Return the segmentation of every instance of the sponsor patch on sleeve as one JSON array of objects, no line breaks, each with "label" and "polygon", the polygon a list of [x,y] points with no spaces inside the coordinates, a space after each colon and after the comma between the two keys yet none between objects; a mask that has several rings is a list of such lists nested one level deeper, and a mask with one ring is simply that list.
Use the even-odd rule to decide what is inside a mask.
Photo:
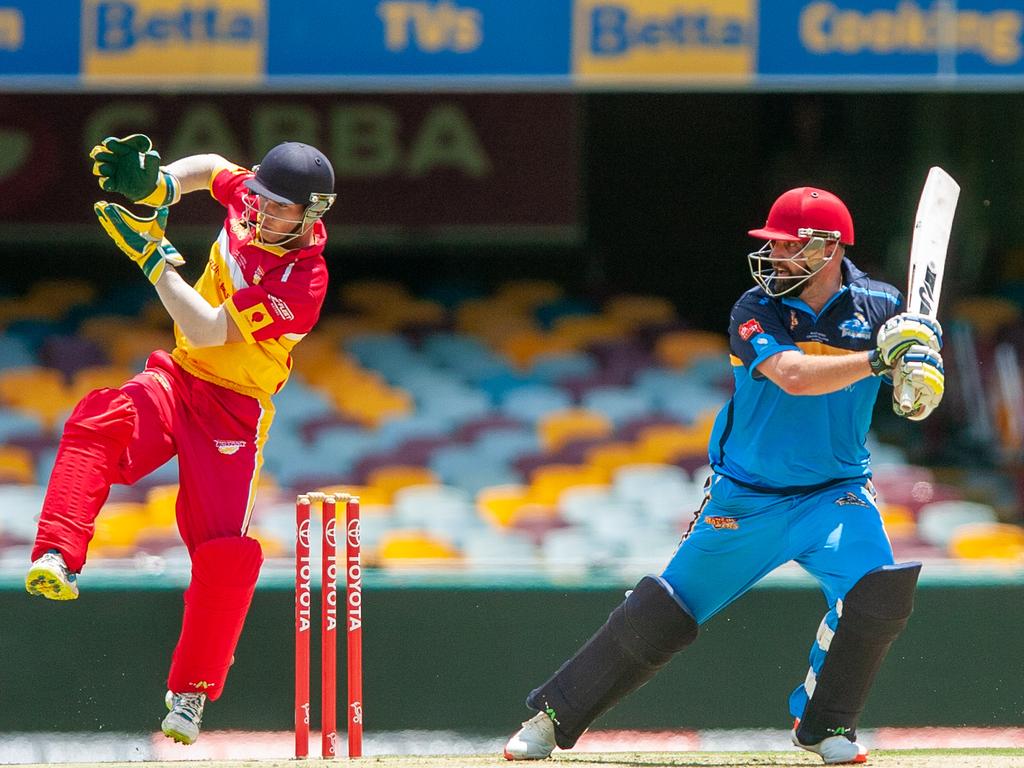
[{"label": "sponsor patch on sleeve", "polygon": [[749,341],[751,337],[764,332],[762,327],[755,317],[741,324],[738,329],[738,332],[741,338],[745,341]]},{"label": "sponsor patch on sleeve", "polygon": [[263,302],[241,311],[241,315],[248,323],[250,328],[250,332],[254,332],[272,323],[274,319],[270,314]]}]

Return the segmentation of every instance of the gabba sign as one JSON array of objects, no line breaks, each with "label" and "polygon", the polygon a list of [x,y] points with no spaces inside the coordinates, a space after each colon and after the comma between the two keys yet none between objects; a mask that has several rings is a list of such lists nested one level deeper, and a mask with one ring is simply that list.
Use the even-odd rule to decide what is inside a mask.
[{"label": "gabba sign", "polygon": [[262,79],[265,71],[267,28],[266,0],[205,0],[201,4],[184,0],[84,0],[82,8],[81,49],[83,78],[87,81],[136,82],[148,83],[204,81],[253,82]]}]

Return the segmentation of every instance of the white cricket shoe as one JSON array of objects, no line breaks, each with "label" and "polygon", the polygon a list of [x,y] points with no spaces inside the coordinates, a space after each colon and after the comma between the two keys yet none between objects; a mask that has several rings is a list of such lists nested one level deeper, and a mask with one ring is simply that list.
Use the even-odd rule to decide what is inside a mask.
[{"label": "white cricket shoe", "polygon": [[44,597],[51,600],[75,600],[79,595],[76,574],[70,571],[61,553],[54,549],[48,551],[32,563],[27,573],[25,582],[26,590],[29,594]]},{"label": "white cricket shoe", "polygon": [[856,764],[866,763],[869,752],[867,748],[856,742],[852,742],[842,735],[830,736],[818,743],[809,745],[801,743],[797,736],[796,726],[795,725],[791,735],[794,745],[808,751],[812,752],[821,756],[825,764]]},{"label": "white cricket shoe", "polygon": [[206,701],[206,694],[200,693],[175,693],[168,691],[165,697],[165,702],[169,712],[162,722],[162,732],[176,742],[191,746],[198,738],[200,731],[204,706]]},{"label": "white cricket shoe", "polygon": [[504,757],[508,760],[538,760],[548,758],[556,746],[554,724],[546,712],[539,712],[530,719],[522,723],[522,727],[509,739],[504,748]]}]

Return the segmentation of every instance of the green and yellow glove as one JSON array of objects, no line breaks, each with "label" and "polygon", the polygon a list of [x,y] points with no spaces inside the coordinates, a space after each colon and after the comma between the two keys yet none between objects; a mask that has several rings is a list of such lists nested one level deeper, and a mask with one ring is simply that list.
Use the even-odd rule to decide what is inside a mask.
[{"label": "green and yellow glove", "polygon": [[180,185],[176,178],[160,166],[160,155],[154,150],[151,139],[143,134],[133,134],[122,138],[108,137],[90,151],[90,157],[94,160],[92,172],[98,179],[98,183],[103,190],[121,194],[134,202],[156,207],[166,206],[177,202],[181,195]]},{"label": "green and yellow glove", "polygon": [[94,204],[94,210],[102,227],[120,249],[139,265],[149,281],[155,285],[163,273],[167,265],[180,266],[185,263],[180,254],[164,236],[168,214],[168,207],[162,207],[148,217],[138,217],[120,205],[101,201]]}]

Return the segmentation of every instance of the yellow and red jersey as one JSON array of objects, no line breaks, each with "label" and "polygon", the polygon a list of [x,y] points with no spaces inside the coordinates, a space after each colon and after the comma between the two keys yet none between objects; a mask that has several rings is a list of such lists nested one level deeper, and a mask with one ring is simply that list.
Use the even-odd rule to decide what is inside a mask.
[{"label": "yellow and red jersey", "polygon": [[287,380],[292,366],[290,351],[313,327],[318,319],[327,289],[327,271],[323,253],[326,242],[326,229],[321,221],[314,223],[312,245],[293,249],[253,243],[251,231],[246,225],[245,195],[251,194],[243,184],[254,173],[233,164],[226,163],[212,172],[209,186],[211,193],[227,210],[223,228],[211,248],[206,268],[194,287],[212,307],[224,305],[243,335],[245,341],[212,347],[194,347],[176,325],[174,359],[186,370],[199,378],[251,396],[271,395],[280,390]]}]

